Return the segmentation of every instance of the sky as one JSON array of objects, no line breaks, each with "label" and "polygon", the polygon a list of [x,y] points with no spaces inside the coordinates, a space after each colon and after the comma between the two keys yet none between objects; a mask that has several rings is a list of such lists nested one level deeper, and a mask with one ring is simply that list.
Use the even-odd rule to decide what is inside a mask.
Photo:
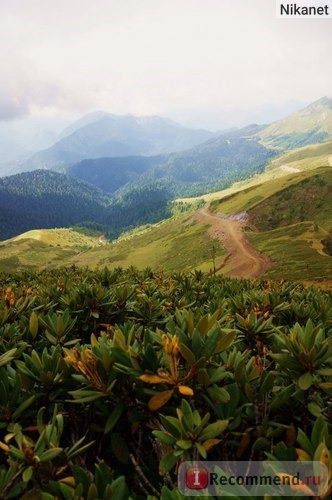
[{"label": "sky", "polygon": [[167,116],[189,125],[217,129],[277,117],[326,95],[332,95],[332,19],[277,19],[274,0],[0,0],[0,122],[7,122],[35,116],[54,117],[77,117],[94,110],[102,110],[116,114],[157,115]]}]

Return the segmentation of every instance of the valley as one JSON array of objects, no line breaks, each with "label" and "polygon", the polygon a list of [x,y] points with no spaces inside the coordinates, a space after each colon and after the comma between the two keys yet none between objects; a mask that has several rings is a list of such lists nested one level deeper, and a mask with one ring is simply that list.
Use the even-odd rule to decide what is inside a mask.
[{"label": "valley", "polygon": [[[54,150],[60,152],[65,145],[78,148],[82,137],[88,138],[98,131],[93,144],[101,144],[105,137],[128,137],[128,131],[136,136],[138,145],[142,138],[151,146],[156,138],[166,134],[164,146],[160,145],[157,156],[130,156],[87,158],[73,165],[62,156],[62,173],[51,171],[52,164],[46,161],[45,168],[0,179],[0,270],[8,272],[72,266],[99,268],[106,266],[111,268],[134,266],[140,269],[148,267],[172,272],[200,270],[207,274],[217,273],[236,278],[287,277],[327,288],[331,286],[331,254],[332,207],[331,203],[332,107],[329,99],[323,98],[304,109],[265,127],[254,125],[208,137],[205,141],[181,151],[165,153],[166,142],[183,146],[185,140],[194,141],[206,138],[205,131],[194,133],[158,118],[134,120],[101,113],[92,114],[68,127]],[[236,222],[231,216],[243,212],[247,214],[246,220]],[[102,244],[98,239],[101,234],[105,236]]]}]

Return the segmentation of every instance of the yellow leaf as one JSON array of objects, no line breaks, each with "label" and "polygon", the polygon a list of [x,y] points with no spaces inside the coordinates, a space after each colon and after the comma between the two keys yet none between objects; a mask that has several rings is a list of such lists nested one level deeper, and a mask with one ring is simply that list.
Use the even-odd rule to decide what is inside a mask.
[{"label": "yellow leaf", "polygon": [[320,388],[327,389],[332,389],[332,383],[330,382],[323,382],[318,384]]},{"label": "yellow leaf", "polygon": [[0,449],[1,449],[6,452],[9,452],[10,450],[9,446],[4,443],[0,442]]},{"label": "yellow leaf", "polygon": [[6,434],[4,438],[5,443],[8,443],[15,435],[15,433],[11,433],[13,432]]},{"label": "yellow leaf", "polygon": [[193,390],[190,387],[186,386],[179,385],[178,388],[179,392],[183,395],[188,396],[193,396],[194,394]]},{"label": "yellow leaf", "polygon": [[56,469],[56,474],[57,476],[63,473],[68,467],[68,465],[67,465],[60,467]]},{"label": "yellow leaf", "polygon": [[202,444],[205,450],[208,451],[221,442],[221,440],[219,439],[209,439],[205,441]]},{"label": "yellow leaf", "polygon": [[301,449],[296,448],[297,455],[299,460],[302,461],[311,461],[311,457],[310,456],[308,453]]},{"label": "yellow leaf", "polygon": [[75,487],[75,480],[73,476],[67,476],[67,477],[60,479],[59,482],[64,483],[70,486]]},{"label": "yellow leaf", "polygon": [[139,379],[147,383],[154,384],[165,383],[166,379],[162,377],[157,375],[142,374],[144,375],[139,376]]},{"label": "yellow leaf", "polygon": [[171,390],[164,391],[154,396],[149,400],[148,405],[148,406],[151,411],[155,411],[162,407],[170,399],[173,394],[173,389]]},{"label": "yellow leaf", "polygon": [[99,347],[99,344],[95,334],[93,333],[92,333],[90,338],[90,342],[92,347]]},{"label": "yellow leaf", "polygon": [[320,458],[320,462],[324,463],[326,466],[329,463],[330,457],[329,451],[325,445],[324,445],[322,450]]},{"label": "yellow leaf", "polygon": [[290,487],[293,491],[302,493],[305,495],[311,496],[315,496],[314,492],[303,482],[301,480],[299,484],[294,484],[294,477],[289,474],[283,473],[279,473],[277,474],[281,479],[285,478],[290,480],[284,483],[289,485]]}]

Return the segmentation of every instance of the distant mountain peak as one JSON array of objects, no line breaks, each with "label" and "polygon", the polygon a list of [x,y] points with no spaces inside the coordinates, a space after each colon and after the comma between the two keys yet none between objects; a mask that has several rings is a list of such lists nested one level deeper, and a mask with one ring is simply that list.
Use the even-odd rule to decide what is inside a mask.
[{"label": "distant mountain peak", "polygon": [[325,107],[332,108],[332,97],[325,96],[315,101],[307,106],[307,108],[311,109],[315,108],[319,106],[323,106]]},{"label": "distant mountain peak", "polygon": [[43,167],[51,169],[64,170],[70,166],[84,159],[93,159],[105,157],[144,156],[150,156],[182,151],[202,143],[214,136],[212,132],[205,130],[200,130],[183,127],[167,119],[157,116],[112,115],[112,114],[98,111],[86,115],[66,129],[63,133],[60,140],[51,147],[37,153],[23,164],[23,170],[32,170]]}]

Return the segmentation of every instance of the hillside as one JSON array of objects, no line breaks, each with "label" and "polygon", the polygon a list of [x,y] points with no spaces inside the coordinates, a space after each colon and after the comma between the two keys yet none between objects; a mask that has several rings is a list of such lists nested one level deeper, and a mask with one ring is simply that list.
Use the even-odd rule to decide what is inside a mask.
[{"label": "hillside", "polygon": [[247,211],[249,218],[247,225],[249,239],[258,249],[268,254],[275,264],[265,275],[275,278],[286,277],[293,279],[319,283],[327,287],[332,288],[332,269],[331,246],[332,222],[332,171],[331,166],[295,173],[245,189],[240,192],[229,195],[218,201],[213,201],[211,207],[214,213],[232,214]]},{"label": "hillside", "polygon": [[268,160],[276,153],[264,147],[256,140],[251,137],[260,128],[256,126],[250,126],[243,129],[223,134],[183,152],[151,157],[104,158],[96,160],[86,160],[69,168],[68,173],[74,177],[82,179],[95,185],[107,192],[113,192],[117,188],[122,188],[119,193],[128,193],[139,186],[148,186],[150,190],[157,185],[162,186],[174,196],[194,195],[226,187],[240,179],[245,179],[254,173],[262,171]]},{"label": "hillside", "polygon": [[77,230],[61,228],[63,229],[52,229],[32,230],[5,241],[0,242],[0,272],[17,272],[23,270],[40,270],[46,268],[56,268],[63,265],[70,265],[72,258],[78,254],[101,244],[97,235],[93,236],[88,236]]},{"label": "hillside", "polygon": [[213,133],[203,130],[188,129],[166,119],[157,116],[147,117],[136,117],[131,115],[119,116],[106,113],[97,113],[81,121],[65,132],[65,136],[51,147],[37,153],[21,165],[21,169],[25,171],[42,168],[62,170],[71,165],[84,159],[138,155],[154,155],[187,149],[212,137]]},{"label": "hillside", "polygon": [[134,265],[141,269],[149,266],[170,271],[177,270],[191,270],[198,268],[207,271],[213,268],[213,259],[220,260],[225,253],[207,233],[207,225],[197,223],[194,216],[184,215],[172,220],[166,221],[125,234],[118,240],[112,243],[108,242],[104,244],[99,243],[97,237],[87,237],[79,232],[68,229],[52,229],[39,231],[30,231],[19,236],[0,243],[0,271],[12,272],[22,269],[31,269],[38,270],[50,267],[55,268],[65,265],[70,266],[74,264],[77,266],[102,267],[106,265],[112,268],[120,265],[127,267]]},{"label": "hillside", "polygon": [[[0,243],[0,269],[8,271],[18,269],[38,269],[50,266],[55,267],[67,265],[116,268],[120,266],[133,266],[143,269],[149,266],[159,270],[174,271],[199,269],[207,273],[215,267],[221,273],[232,276],[251,276],[263,256],[252,249],[252,245],[272,259],[271,265],[264,259],[265,276],[279,279],[284,277],[331,288],[332,263],[329,255],[332,207],[331,200],[331,167],[289,174],[271,181],[264,182],[230,195],[226,193],[222,199],[211,203],[212,217],[201,216],[202,210],[176,217],[172,219],[126,233],[114,242],[100,245],[95,237],[91,241],[68,246],[68,236],[60,237],[56,244],[48,231],[39,239],[28,236]],[[229,215],[245,211],[249,214],[249,222],[240,223],[227,218],[215,217],[220,212]],[[309,189],[315,203],[304,204]],[[285,219],[272,218],[281,213],[285,214]],[[245,237],[242,232],[243,226],[248,231]],[[239,261],[239,248],[243,256]],[[135,209],[127,212],[135,213]]]},{"label": "hillside", "polygon": [[279,169],[290,172],[292,171],[301,170],[299,171],[310,169],[332,165],[332,141],[330,140],[323,143],[310,145],[295,149],[284,153],[271,160],[267,166],[266,170],[267,172]]},{"label": "hillside", "polygon": [[127,157],[109,158],[87,159],[73,165],[67,169],[67,173],[72,177],[79,179],[94,185],[106,192],[111,193],[116,191],[127,183],[136,181],[143,172],[144,172],[156,162],[157,162],[159,157],[133,156],[125,156]]},{"label": "hillside", "polygon": [[307,145],[326,141],[332,137],[332,98],[324,97],[313,103],[301,110],[271,124],[257,134],[263,144],[267,147],[272,147],[280,149],[288,150]]},{"label": "hillside", "polygon": [[0,239],[6,239],[31,229],[37,229],[70,226],[87,221],[98,221],[108,203],[108,197],[95,187],[73,179],[62,174],[49,171],[37,170],[37,171],[19,174],[0,179]]}]

